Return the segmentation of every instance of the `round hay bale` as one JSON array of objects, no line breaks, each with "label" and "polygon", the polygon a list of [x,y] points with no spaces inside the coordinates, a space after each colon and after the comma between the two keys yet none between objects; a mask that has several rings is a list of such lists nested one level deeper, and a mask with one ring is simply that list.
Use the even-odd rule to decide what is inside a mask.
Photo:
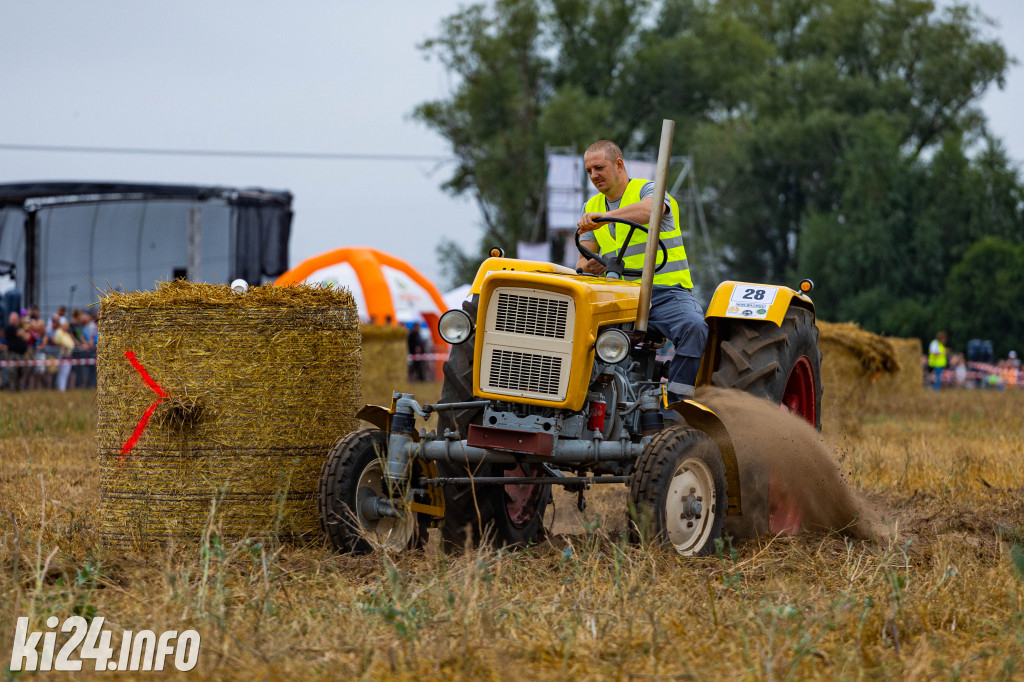
[{"label": "round hay bale", "polygon": [[887,394],[906,395],[922,394],[924,379],[922,365],[922,345],[920,340],[915,338],[906,338],[886,337],[894,350],[899,371],[894,373],[883,373],[875,382],[879,392]]},{"label": "round hay bale", "polygon": [[405,327],[393,325],[362,325],[362,377],[366,402],[388,404],[393,391],[398,387],[407,383],[408,366],[407,355],[407,338],[408,332]]},{"label": "round hay bale", "polygon": [[900,366],[894,346],[887,338],[866,331],[853,323],[829,323],[818,319],[819,337],[819,347],[822,353],[823,415],[841,417],[845,414],[863,411],[866,397],[879,377],[899,373]]},{"label": "round hay bale", "polygon": [[98,445],[101,480],[101,533],[108,544],[140,546],[169,536],[198,537],[208,530],[225,538],[273,532],[292,537],[318,533],[316,494],[321,465],[335,440],[355,428],[360,399],[360,328],[355,302],[348,291],[325,288],[259,286],[238,294],[227,287],[177,281],[162,284],[153,292],[108,293],[101,298],[100,345],[98,351]]}]

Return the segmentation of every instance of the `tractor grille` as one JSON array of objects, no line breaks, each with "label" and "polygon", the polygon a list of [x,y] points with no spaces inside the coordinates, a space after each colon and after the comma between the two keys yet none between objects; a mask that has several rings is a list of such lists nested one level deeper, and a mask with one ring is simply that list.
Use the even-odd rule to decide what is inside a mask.
[{"label": "tractor grille", "polygon": [[568,315],[569,303],[568,299],[555,299],[501,292],[497,294],[497,309],[495,319],[495,331],[544,337],[564,340]]},{"label": "tractor grille", "polygon": [[490,389],[499,389],[530,392],[556,396],[559,395],[562,361],[560,357],[505,350],[498,348],[492,350],[488,382]]},{"label": "tractor grille", "polygon": [[481,391],[504,396],[558,402],[566,398],[571,367],[576,312],[574,299],[569,294],[522,287],[506,286],[496,288],[485,304],[487,309],[485,322],[476,332],[484,336],[478,387]]}]

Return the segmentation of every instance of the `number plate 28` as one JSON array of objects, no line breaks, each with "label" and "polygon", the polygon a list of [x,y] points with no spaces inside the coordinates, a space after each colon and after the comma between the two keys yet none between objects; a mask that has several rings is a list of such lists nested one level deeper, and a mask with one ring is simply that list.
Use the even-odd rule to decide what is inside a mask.
[{"label": "number plate 28", "polygon": [[779,289],[775,287],[741,283],[735,285],[730,296],[729,303],[725,316],[732,318],[759,319],[766,319],[770,307],[774,301]]}]

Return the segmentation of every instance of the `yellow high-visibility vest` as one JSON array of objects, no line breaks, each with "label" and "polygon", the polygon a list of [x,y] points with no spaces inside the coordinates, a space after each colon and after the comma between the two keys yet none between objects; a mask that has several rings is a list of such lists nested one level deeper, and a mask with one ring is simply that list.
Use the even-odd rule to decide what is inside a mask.
[{"label": "yellow high-visibility vest", "polygon": [[930,368],[943,368],[947,367],[946,348],[942,343],[937,340],[934,341],[939,345],[940,353],[931,353],[931,348],[929,348],[929,352],[928,363]]},{"label": "yellow high-visibility vest", "polygon": [[[680,285],[689,289],[693,286],[680,228],[678,204],[674,198],[666,194],[670,204],[674,228],[671,232],[661,232],[660,237],[665,244],[668,254],[668,262],[662,270],[654,275],[653,283],[659,285]],[[608,224],[603,224],[593,233],[603,255],[619,252],[624,248],[623,261],[626,268],[642,270],[646,248],[647,234],[636,229],[629,244],[624,244],[629,227],[621,224],[614,224],[615,230],[614,236]],[[639,202],[641,189],[649,181],[644,179],[631,179],[620,201],[620,208]],[[588,200],[584,210],[588,212],[606,213],[608,209],[605,195],[599,192]],[[659,247],[657,265],[661,264],[661,251]],[[626,279],[639,279],[639,277],[626,277]]]}]

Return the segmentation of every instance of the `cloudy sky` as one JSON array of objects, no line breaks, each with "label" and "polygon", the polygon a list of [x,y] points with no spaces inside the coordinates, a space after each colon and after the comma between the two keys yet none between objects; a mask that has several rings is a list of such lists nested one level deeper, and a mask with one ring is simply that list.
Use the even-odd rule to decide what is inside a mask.
[{"label": "cloudy sky", "polygon": [[[418,103],[447,95],[453,85],[437,61],[426,61],[416,45],[438,32],[440,21],[466,3],[453,0],[310,1],[298,3],[193,1],[168,2],[0,0],[0,182],[43,180],[115,180],[260,187],[289,190],[295,195],[291,263],[340,246],[369,245],[406,259],[444,289],[448,279],[435,260],[435,247],[442,234],[472,246],[479,236],[479,213],[472,201],[452,198],[438,188],[450,172],[445,141],[408,116]],[[1018,124],[1024,100],[1024,67],[1010,70],[1006,90],[987,93],[983,105],[992,127],[1018,162],[1024,161],[1024,129]],[[185,150],[225,150],[349,154],[363,158],[322,160],[86,153],[4,149],[4,144]],[[1002,25],[992,30],[1015,55],[1024,60],[1024,1],[982,0],[976,4]]]}]

